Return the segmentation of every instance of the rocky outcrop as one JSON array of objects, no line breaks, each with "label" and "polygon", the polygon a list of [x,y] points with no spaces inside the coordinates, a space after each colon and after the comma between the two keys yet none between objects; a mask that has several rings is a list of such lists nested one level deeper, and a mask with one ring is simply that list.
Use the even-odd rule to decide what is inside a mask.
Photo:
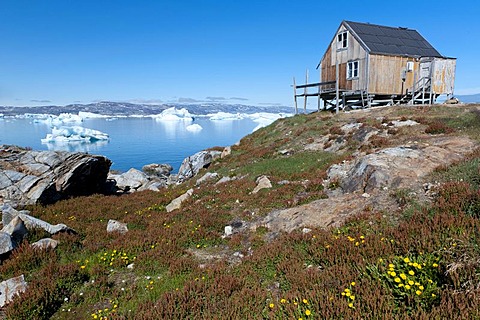
[{"label": "rocky outcrop", "polygon": [[14,297],[24,292],[27,288],[27,284],[24,279],[24,275],[20,275],[20,276],[13,278],[0,282],[0,307],[3,307],[10,302],[11,302]]},{"label": "rocky outcrop", "polygon": [[335,180],[339,181],[341,189],[345,192],[353,192],[357,191],[370,193],[376,190],[384,190],[394,188],[402,188],[409,187],[413,181],[418,181],[439,166],[446,165],[462,159],[464,155],[472,151],[475,145],[473,141],[465,138],[447,137],[433,139],[427,144],[422,145],[416,144],[412,144],[391,148],[383,149],[377,152],[360,157],[356,161],[346,162],[342,164],[334,165],[328,170],[328,176],[329,180]]},{"label": "rocky outcrop", "polygon": [[221,151],[205,150],[197,153],[184,159],[177,175],[176,178],[178,182],[182,182],[191,178],[198,174],[201,169],[209,166],[212,162],[214,160],[220,157]]},{"label": "rocky outcrop", "polygon": [[[60,232],[65,232],[76,233],[75,231],[64,224],[59,224],[53,225],[40,219],[30,216],[26,210],[18,211],[6,204],[0,208],[2,211],[2,221],[3,227],[0,231],[0,256],[4,256],[19,246],[22,241],[28,233],[29,230],[38,229],[42,229],[53,235]],[[47,238],[39,241],[31,246],[38,248],[55,248],[57,244],[55,240]]]},{"label": "rocky outcrop", "polygon": [[5,202],[15,203],[22,206],[36,203],[47,204],[66,198],[103,192],[111,161],[103,156],[57,151],[34,151],[14,146],[1,145],[0,150],[0,203]]},{"label": "rocky outcrop", "polygon": [[150,176],[158,176],[156,177],[167,179],[173,169],[172,165],[166,164],[149,164],[142,167],[142,171],[146,174]]},{"label": "rocky outcrop", "polygon": [[157,191],[163,188],[167,185],[167,178],[165,177],[160,178],[159,176],[155,175],[148,175],[143,172],[138,170],[133,168],[124,173],[120,174],[114,174],[110,173],[108,176],[109,180],[115,180],[115,191],[125,193],[148,190]]}]

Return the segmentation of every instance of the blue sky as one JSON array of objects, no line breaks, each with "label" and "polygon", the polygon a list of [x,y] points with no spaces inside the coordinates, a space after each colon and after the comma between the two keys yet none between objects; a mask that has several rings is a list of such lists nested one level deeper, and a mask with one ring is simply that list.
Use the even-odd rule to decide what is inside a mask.
[{"label": "blue sky", "polygon": [[348,20],[416,29],[443,55],[457,58],[456,94],[480,93],[480,23],[480,6],[474,1],[459,0],[455,2],[440,0],[434,2],[404,1],[316,1],[248,0],[134,1],[0,0],[0,105],[14,106],[85,103],[103,100],[139,102],[218,101],[259,105],[293,105],[292,76],[302,80],[308,67],[312,80],[318,80],[316,66],[342,20]]}]

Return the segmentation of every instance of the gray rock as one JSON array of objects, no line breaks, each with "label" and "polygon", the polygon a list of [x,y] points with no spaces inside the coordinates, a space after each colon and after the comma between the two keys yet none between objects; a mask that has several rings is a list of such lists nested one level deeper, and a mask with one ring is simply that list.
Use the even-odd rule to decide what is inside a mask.
[{"label": "gray rock", "polygon": [[219,175],[216,173],[207,172],[207,173],[197,180],[196,183],[197,186],[208,181],[211,181],[217,179]]},{"label": "gray rock", "polygon": [[122,192],[129,192],[142,191],[147,190],[158,191],[163,188],[167,185],[167,176],[161,178],[155,175],[148,175],[143,172],[133,168],[124,173],[120,174],[109,174],[108,179],[116,181],[116,189]]},{"label": "gray rock", "polygon": [[173,169],[172,165],[166,164],[149,164],[142,167],[142,170],[145,174],[153,176],[162,177],[168,177]]},{"label": "gray rock", "polygon": [[18,222],[17,218],[21,219],[27,229],[30,230],[40,228],[53,235],[60,232],[68,232],[75,233],[77,232],[64,224],[59,224],[53,225],[40,219],[30,216],[26,210],[18,211],[14,209],[8,205],[2,205],[2,221],[6,221],[10,220],[7,225],[11,225],[15,220],[15,224],[19,223]]},{"label": "gray rock", "polygon": [[27,288],[27,284],[24,279],[24,275],[22,275],[17,277],[6,280],[0,283],[0,307],[3,307],[14,299],[15,296],[19,295],[24,292]]},{"label": "gray rock", "polygon": [[189,189],[187,192],[173,200],[172,201],[171,203],[166,206],[166,211],[169,212],[181,208],[181,204],[185,201],[189,199],[193,193],[193,189]]},{"label": "gray rock", "polygon": [[197,174],[201,169],[209,166],[214,159],[219,158],[222,152],[216,151],[201,151],[193,155],[184,159],[180,167],[177,178],[178,182],[182,182],[191,178]]},{"label": "gray rock", "polygon": [[106,157],[86,154],[57,151],[35,151],[24,149],[19,147],[2,145],[0,149],[0,191],[0,197],[5,203],[10,202],[16,203],[22,206],[39,203],[46,204],[74,196],[87,195],[103,192],[106,179],[111,163]]},{"label": "gray rock", "polygon": [[123,234],[129,231],[126,223],[124,223],[111,219],[108,221],[107,228],[107,232],[118,232]]},{"label": "gray rock", "polygon": [[14,249],[14,244],[10,235],[10,234],[3,232],[0,231],[0,255],[6,254]]},{"label": "gray rock", "polygon": [[24,238],[28,232],[25,224],[23,220],[18,216],[16,216],[6,225],[2,228],[1,232],[5,233],[9,235],[10,235],[12,242],[14,248],[18,246]]},{"label": "gray rock", "polygon": [[260,190],[268,188],[272,188],[272,186],[271,182],[268,178],[267,176],[261,176],[256,180],[257,184],[257,185],[251,193],[254,194],[258,193]]},{"label": "gray rock", "polygon": [[58,246],[58,241],[55,240],[50,238],[46,238],[39,240],[31,244],[31,248],[32,247],[35,249],[41,250],[54,249]]},{"label": "gray rock", "polygon": [[127,192],[131,190],[136,190],[142,186],[142,185],[147,184],[149,180],[146,174],[136,169],[132,168],[126,172],[119,175],[110,175],[109,178],[116,180],[116,186],[121,190]]},{"label": "gray rock", "polygon": [[230,177],[227,176],[223,177],[214,184],[217,185],[229,182],[230,181],[236,180],[236,177]]}]

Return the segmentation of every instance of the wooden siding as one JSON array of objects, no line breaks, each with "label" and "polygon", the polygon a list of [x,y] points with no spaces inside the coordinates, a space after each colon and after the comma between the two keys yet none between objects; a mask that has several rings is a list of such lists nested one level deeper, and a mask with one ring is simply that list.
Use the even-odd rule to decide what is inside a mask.
[{"label": "wooden siding", "polygon": [[[347,29],[342,25],[331,43],[321,61],[320,67],[321,69],[321,82],[332,81],[336,81],[336,62],[338,58],[339,70],[339,90],[367,90],[367,53],[358,41],[348,31],[348,47],[344,49],[337,49],[337,35]],[[359,61],[359,77],[351,80],[347,80],[347,63],[351,61]]]},{"label": "wooden siding", "polygon": [[454,90],[454,84],[456,64],[456,59],[451,59],[435,58],[433,62],[432,71],[432,89],[433,93],[440,94],[453,94]]},{"label": "wooden siding", "polygon": [[[407,62],[414,62],[414,70],[410,72],[406,72],[406,79],[403,88],[403,94],[407,88],[411,88],[414,84],[414,80],[418,80],[419,63],[414,58],[397,56],[379,55],[370,55],[370,63],[369,70],[370,68],[369,83],[369,93],[387,95],[395,94],[400,95],[402,92],[402,74],[405,69],[406,71]],[[418,75],[415,77],[415,72]]]}]

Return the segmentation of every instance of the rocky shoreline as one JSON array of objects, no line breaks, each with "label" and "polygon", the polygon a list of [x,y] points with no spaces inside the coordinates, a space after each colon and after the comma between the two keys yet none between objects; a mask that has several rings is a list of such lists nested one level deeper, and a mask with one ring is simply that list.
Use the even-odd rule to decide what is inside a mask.
[{"label": "rocky shoreline", "polygon": [[169,164],[150,164],[143,167],[141,171],[133,168],[124,173],[118,174],[110,172],[111,160],[103,156],[77,152],[53,151],[37,151],[10,145],[0,145],[0,205],[9,204],[15,207],[22,207],[35,204],[50,204],[63,199],[94,194],[119,194],[145,190],[157,191],[172,184],[177,184],[192,178],[203,168],[208,167],[213,160],[220,157],[222,152],[213,150],[201,151],[185,159],[180,168],[178,174],[170,174],[173,169]]}]

